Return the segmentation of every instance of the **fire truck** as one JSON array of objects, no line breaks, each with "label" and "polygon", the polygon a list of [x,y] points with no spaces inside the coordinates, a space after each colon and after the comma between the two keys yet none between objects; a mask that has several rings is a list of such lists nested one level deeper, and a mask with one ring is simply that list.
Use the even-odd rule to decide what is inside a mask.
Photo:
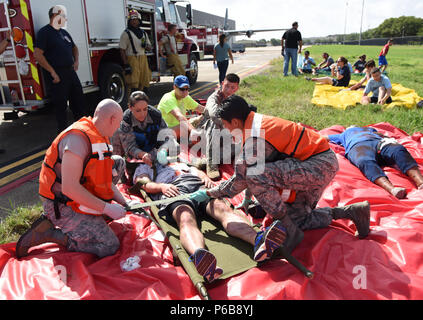
[{"label": "fire truck", "polygon": [[[77,73],[82,84],[84,93],[99,91],[102,98],[112,98],[126,108],[128,96],[123,66],[120,55],[119,40],[122,33],[126,28],[128,11],[134,9],[141,14],[141,28],[148,34],[152,44],[152,51],[147,53],[150,68],[153,74],[153,81],[159,82],[161,76],[171,76],[171,72],[159,56],[159,41],[166,33],[169,24],[177,24],[180,34],[176,37],[179,56],[186,69],[186,74],[192,85],[196,82],[198,74],[198,61],[204,57],[204,53],[196,41],[188,35],[187,30],[192,20],[192,5],[186,5],[187,23],[183,23],[174,4],[179,1],[169,0],[60,0],[60,4],[66,8],[68,18],[66,29],[72,37],[79,50],[79,68]],[[42,108],[49,102],[49,95],[42,69],[34,58],[34,48],[36,35],[39,29],[49,23],[48,10],[57,4],[56,0],[0,0],[0,39],[4,39],[8,30],[13,30],[13,39],[0,60],[0,94],[1,100],[0,111],[6,111],[5,117],[16,118],[19,111],[28,112]]]}]

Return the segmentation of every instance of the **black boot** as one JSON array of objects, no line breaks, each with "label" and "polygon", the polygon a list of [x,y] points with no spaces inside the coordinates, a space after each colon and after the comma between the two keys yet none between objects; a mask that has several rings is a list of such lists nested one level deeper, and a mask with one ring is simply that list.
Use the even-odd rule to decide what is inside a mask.
[{"label": "black boot", "polygon": [[358,234],[358,238],[362,239],[366,237],[370,231],[369,224],[370,226],[370,205],[368,201],[363,201],[365,202],[361,202],[345,206],[346,207],[338,207],[332,208],[332,215],[334,220],[341,219],[349,219],[353,221],[356,227]]},{"label": "black boot", "polygon": [[68,238],[60,229],[56,229],[54,225],[43,215],[39,219],[34,222],[29,230],[22,235],[17,243],[16,248],[16,255],[18,259],[27,256],[30,248],[41,244],[50,242],[58,244],[63,246],[67,246]]}]

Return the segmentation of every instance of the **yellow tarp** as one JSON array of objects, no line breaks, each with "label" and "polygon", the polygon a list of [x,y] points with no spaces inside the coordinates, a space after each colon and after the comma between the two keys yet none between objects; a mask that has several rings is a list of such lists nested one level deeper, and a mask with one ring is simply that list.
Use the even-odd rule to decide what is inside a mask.
[{"label": "yellow tarp", "polygon": [[[338,109],[344,110],[348,107],[352,107],[360,103],[363,94],[363,90],[351,91],[346,91],[344,87],[336,87],[329,85],[316,84],[311,102],[315,105],[320,106],[331,106]],[[393,102],[384,106],[386,108],[391,108],[397,106],[403,106],[409,108],[415,108],[419,101],[423,100],[413,89],[406,88],[399,84],[393,83],[392,94],[392,98]],[[351,81],[350,86],[354,85],[357,81]],[[371,96],[372,92],[368,95]]]}]

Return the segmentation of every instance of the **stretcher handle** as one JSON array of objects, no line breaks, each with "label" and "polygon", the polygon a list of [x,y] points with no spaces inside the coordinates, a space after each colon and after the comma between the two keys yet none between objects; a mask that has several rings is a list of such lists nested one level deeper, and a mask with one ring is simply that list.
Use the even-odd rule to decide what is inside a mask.
[{"label": "stretcher handle", "polygon": [[281,257],[285,259],[291,264],[303,273],[307,278],[312,279],[313,279],[314,275],[314,273],[306,268],[305,266],[290,254],[284,246],[283,246],[279,248],[278,253],[278,257]]}]

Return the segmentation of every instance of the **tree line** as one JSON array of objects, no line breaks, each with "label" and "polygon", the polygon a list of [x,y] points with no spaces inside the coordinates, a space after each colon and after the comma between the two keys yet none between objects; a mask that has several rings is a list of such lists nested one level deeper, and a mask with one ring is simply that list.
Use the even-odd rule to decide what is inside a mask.
[{"label": "tree line", "polygon": [[[376,28],[370,29],[362,33],[362,40],[378,38],[389,38],[413,36],[423,36],[423,19],[413,16],[403,16],[396,18],[388,18]],[[322,43],[341,43],[344,41],[354,41],[359,40],[360,34],[358,33],[352,33],[344,35],[344,34],[331,35],[324,37],[307,38],[303,39],[305,44]],[[276,46],[280,45],[280,39],[271,39],[271,43]]]}]

